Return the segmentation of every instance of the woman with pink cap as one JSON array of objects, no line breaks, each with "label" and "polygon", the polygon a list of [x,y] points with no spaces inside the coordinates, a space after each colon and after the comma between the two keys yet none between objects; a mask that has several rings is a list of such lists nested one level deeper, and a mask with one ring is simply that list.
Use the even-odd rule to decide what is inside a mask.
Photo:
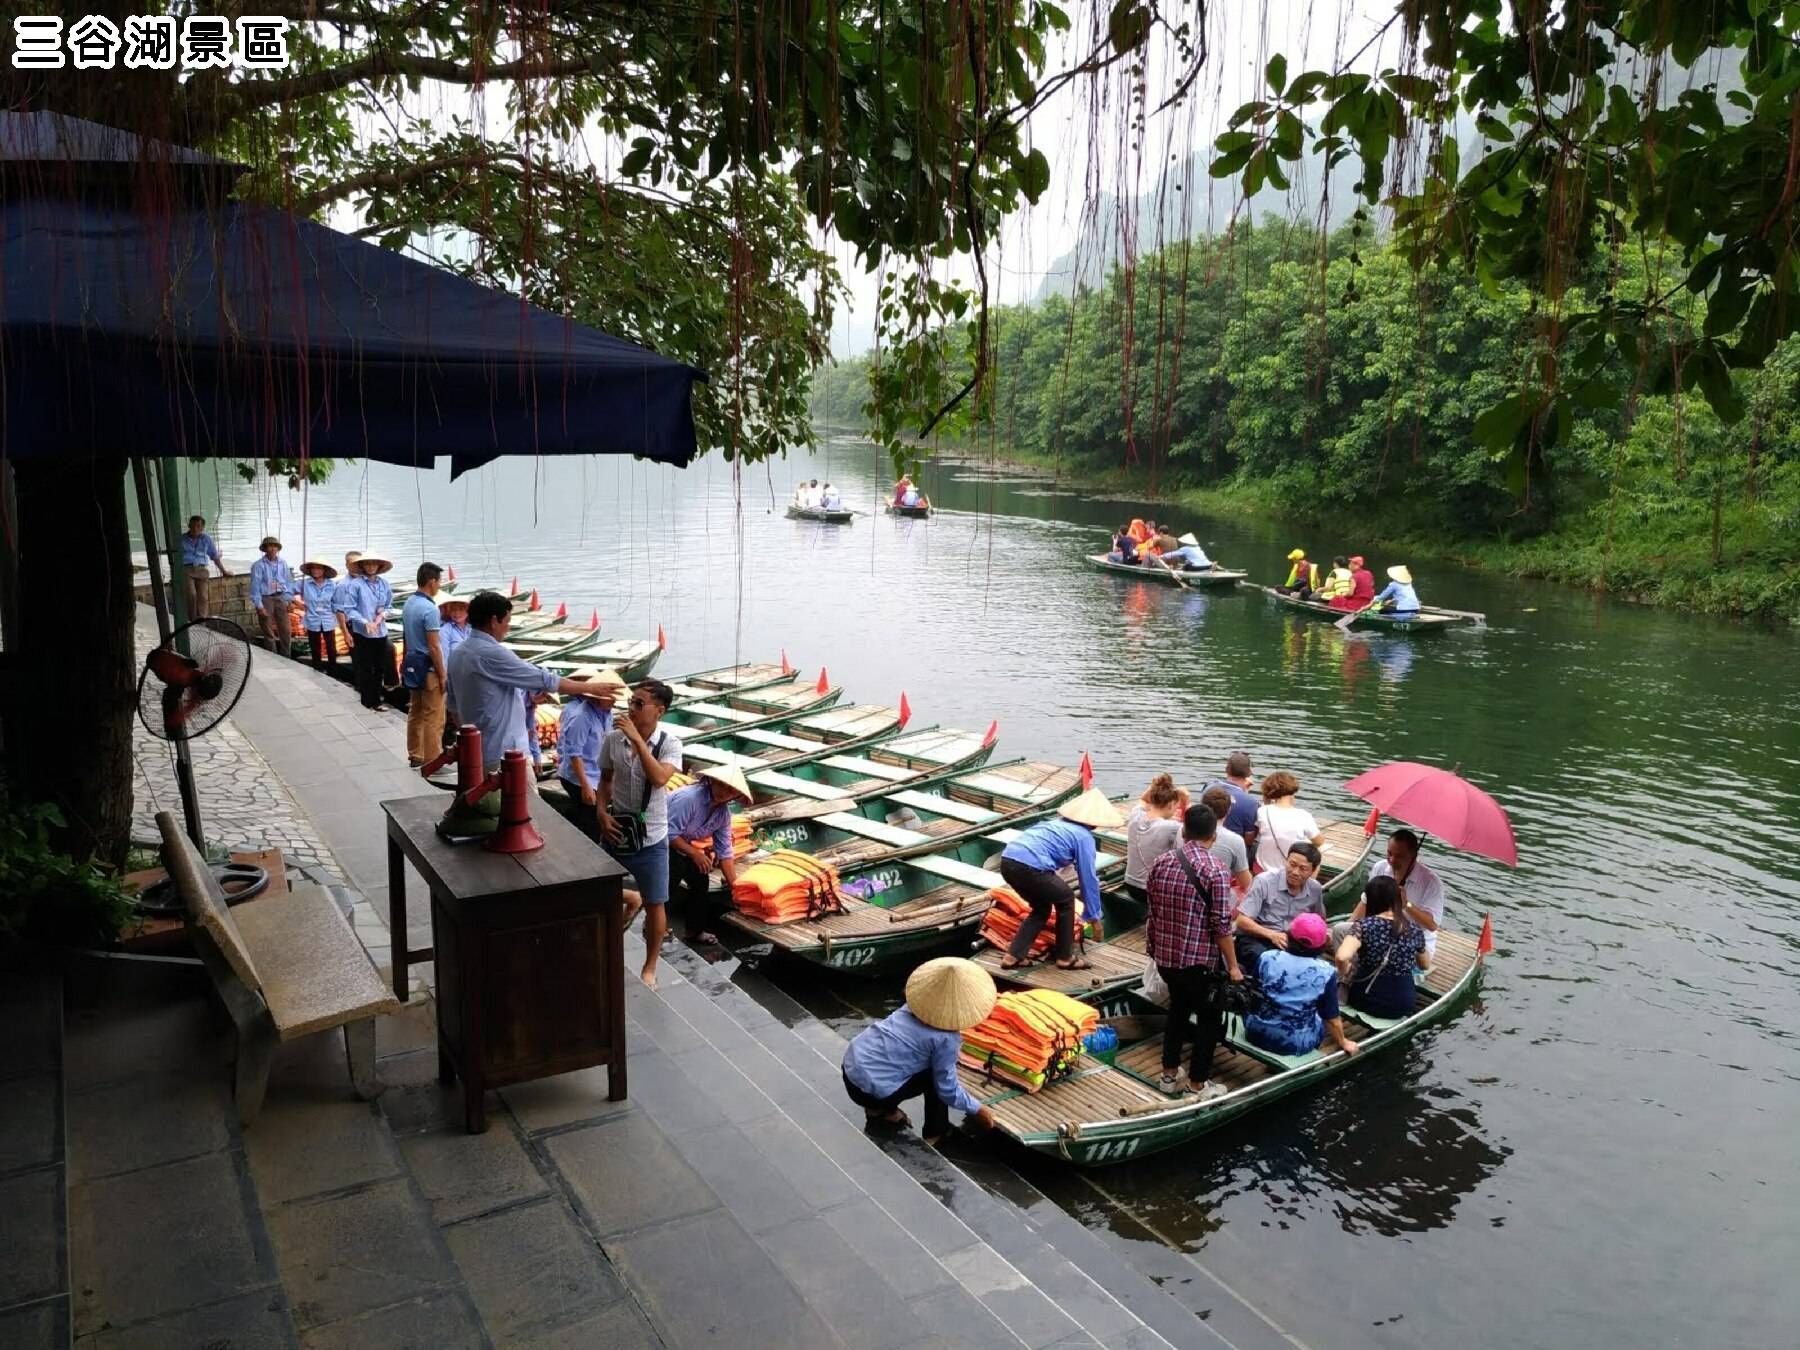
[{"label": "woman with pink cap", "polygon": [[1257,1009],[1244,1017],[1245,1032],[1253,1045],[1280,1055],[1303,1055],[1320,1048],[1326,1040],[1349,1055],[1356,1055],[1360,1046],[1345,1035],[1338,999],[1339,975],[1330,958],[1330,935],[1324,918],[1308,911],[1295,917],[1287,929],[1287,948],[1264,951],[1257,965],[1263,1000]]}]

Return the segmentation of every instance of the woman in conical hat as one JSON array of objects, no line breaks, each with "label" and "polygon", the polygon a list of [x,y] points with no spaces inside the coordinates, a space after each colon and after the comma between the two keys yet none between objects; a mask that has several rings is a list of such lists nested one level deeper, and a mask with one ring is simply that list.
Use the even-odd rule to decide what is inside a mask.
[{"label": "woman in conical hat", "polygon": [[1390,579],[1388,586],[1374,598],[1374,606],[1384,612],[1399,616],[1409,616],[1418,614],[1421,606],[1413,584],[1413,578],[1407,566],[1402,564],[1389,567],[1386,573]]},{"label": "woman in conical hat", "polygon": [[737,881],[731,807],[734,800],[748,807],[755,798],[742,770],[733,765],[719,765],[700,770],[694,783],[670,792],[668,799],[668,830],[671,896],[683,920],[685,940],[694,945],[717,945],[717,937],[706,927],[712,916],[711,875],[715,865],[723,876],[728,894]]},{"label": "woman in conical hat", "polygon": [[1101,790],[1093,787],[1059,807],[1057,816],[1027,827],[1001,854],[1000,872],[1009,887],[1031,908],[1001,965],[1009,971],[1030,964],[1030,950],[1054,911],[1056,918],[1055,962],[1066,971],[1092,969],[1090,961],[1074,952],[1075,894],[1059,874],[1063,868],[1074,865],[1080,884],[1083,920],[1099,924],[1103,911],[1096,866],[1098,850],[1094,830],[1123,828],[1124,818]]},{"label": "woman in conical hat", "polygon": [[907,978],[905,1006],[856,1035],[841,1062],[846,1092],[864,1111],[869,1122],[902,1126],[910,1123],[899,1104],[914,1096],[924,1097],[925,1142],[936,1145],[949,1128],[949,1109],[960,1109],[984,1126],[993,1125],[993,1114],[961,1086],[956,1070],[962,1032],[979,1023],[991,1012],[998,996],[992,979],[984,969],[964,958],[946,957],[925,962]]},{"label": "woman in conical hat", "polygon": [[324,672],[328,666],[336,667],[338,655],[337,629],[338,625],[335,602],[337,568],[320,558],[313,558],[304,563],[301,569],[303,578],[300,584],[303,624],[308,644],[311,663],[315,671]]}]

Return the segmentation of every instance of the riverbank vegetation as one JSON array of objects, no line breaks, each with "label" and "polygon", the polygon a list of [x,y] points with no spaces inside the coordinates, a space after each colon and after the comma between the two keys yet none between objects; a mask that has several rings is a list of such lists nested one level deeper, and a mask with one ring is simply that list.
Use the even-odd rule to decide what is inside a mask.
[{"label": "riverbank vegetation", "polygon": [[[1706,304],[1694,298],[1662,334],[1663,349],[1616,401],[1602,385],[1561,403],[1561,421],[1522,459],[1509,430],[1484,424],[1491,408],[1532,379],[1543,299],[1522,281],[1484,282],[1461,268],[1414,269],[1396,245],[1368,241],[1356,225],[1329,236],[1278,221],[1141,256],[1132,274],[1115,267],[1102,285],[995,312],[992,414],[960,424],[959,439],[1084,480],[1183,501],[1198,510],[1340,524],[1351,536],[1701,610],[1800,618],[1800,416],[1800,339],[1785,339],[1760,370],[1724,373],[1743,415],[1726,423],[1706,398],[1678,389],[1667,356],[1706,329]],[[1638,241],[1593,259],[1563,297],[1571,307],[1663,289],[1671,279],[1652,249]],[[816,421],[857,427],[879,367],[866,357],[820,371],[812,405]]]}]

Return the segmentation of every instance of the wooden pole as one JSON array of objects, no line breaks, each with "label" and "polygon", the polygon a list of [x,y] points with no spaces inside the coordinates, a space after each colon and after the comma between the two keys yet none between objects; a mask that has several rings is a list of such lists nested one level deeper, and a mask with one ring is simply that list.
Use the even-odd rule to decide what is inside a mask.
[{"label": "wooden pole", "polygon": [[[160,642],[168,644],[176,627],[171,620],[169,596],[164,584],[161,560],[158,555],[156,521],[146,460],[135,457],[132,461],[132,473],[136,490],[154,607],[157,618]],[[184,738],[172,741],[175,749],[177,783],[188,836],[204,857],[206,847],[202,822],[188,744]],[[181,586],[177,584],[175,593],[180,594]],[[170,507],[165,498],[165,512]]]}]

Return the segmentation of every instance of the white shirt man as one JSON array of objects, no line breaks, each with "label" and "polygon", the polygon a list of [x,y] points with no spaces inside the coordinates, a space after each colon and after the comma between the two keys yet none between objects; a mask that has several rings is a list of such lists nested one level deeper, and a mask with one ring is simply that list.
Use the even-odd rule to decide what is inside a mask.
[{"label": "white shirt man", "polygon": [[[1445,904],[1445,892],[1440,878],[1418,858],[1419,840],[1411,830],[1397,830],[1390,836],[1385,857],[1370,868],[1370,877],[1392,876],[1398,884],[1407,916],[1423,930],[1427,953],[1434,956],[1438,930],[1441,925]],[[1360,901],[1356,913],[1361,915]]]}]

